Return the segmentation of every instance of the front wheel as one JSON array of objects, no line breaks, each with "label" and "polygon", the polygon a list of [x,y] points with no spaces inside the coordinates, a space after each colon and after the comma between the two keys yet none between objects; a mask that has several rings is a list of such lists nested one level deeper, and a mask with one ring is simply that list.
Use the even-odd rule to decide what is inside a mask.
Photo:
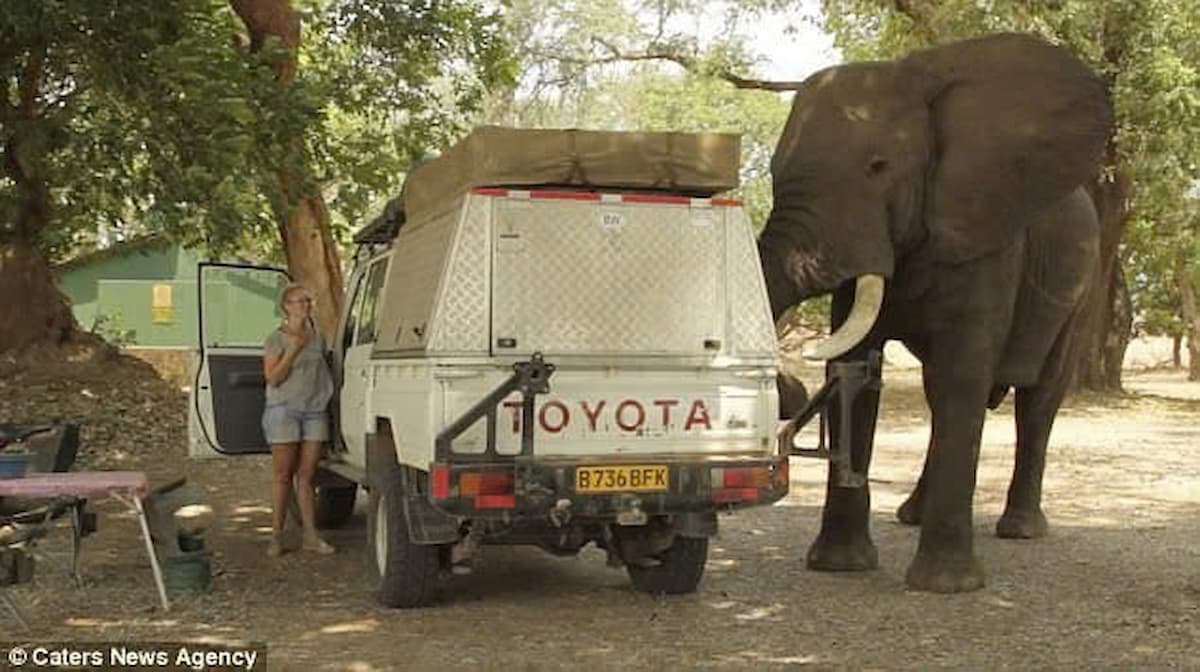
[{"label": "front wheel", "polygon": [[332,529],[340,527],[346,523],[353,514],[358,487],[355,483],[347,485],[317,485],[315,495],[315,522],[317,527],[321,529]]},{"label": "front wheel", "polygon": [[377,584],[377,599],[384,606],[396,608],[409,608],[426,606],[432,603],[435,597],[440,569],[440,552],[438,546],[416,544],[411,541],[404,511],[403,488],[397,475],[372,488],[368,513],[369,569]]},{"label": "front wheel", "polygon": [[687,594],[695,591],[703,575],[707,559],[708,537],[690,538],[677,536],[670,547],[648,560],[658,563],[649,565],[627,564],[627,571],[635,589],[641,592],[656,594]]}]

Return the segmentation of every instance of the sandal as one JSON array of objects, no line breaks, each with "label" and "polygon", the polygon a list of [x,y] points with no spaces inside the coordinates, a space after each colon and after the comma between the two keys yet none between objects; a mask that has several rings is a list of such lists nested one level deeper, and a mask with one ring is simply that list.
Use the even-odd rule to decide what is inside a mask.
[{"label": "sandal", "polygon": [[302,546],[302,550],[307,551],[314,552],[321,555],[327,555],[335,553],[335,548],[315,534],[306,534],[303,539]]}]

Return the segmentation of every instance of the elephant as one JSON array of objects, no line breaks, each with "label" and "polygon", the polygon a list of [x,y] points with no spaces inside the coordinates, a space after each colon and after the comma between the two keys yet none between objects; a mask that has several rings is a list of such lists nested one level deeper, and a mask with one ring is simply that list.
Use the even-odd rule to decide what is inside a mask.
[{"label": "elephant", "polygon": [[[891,339],[900,341],[921,361],[924,393],[932,415],[930,442],[920,481],[898,514],[902,522],[920,524],[919,546],[906,571],[906,585],[915,590],[952,593],[982,588],[986,574],[973,549],[972,511],[983,419],[1015,389],[1016,461],[1006,505],[995,531],[1003,538],[1035,538],[1047,533],[1040,491],[1049,435],[1065,393],[1077,348],[1076,323],[1099,270],[1099,219],[1087,187],[1098,179],[1114,121],[1107,85],[1067,50],[1026,34],[998,34],[924,49],[897,60],[843,64],[819,71],[801,83],[770,163],[775,199],[757,243],[771,308],[777,320],[805,299],[831,293],[833,333],[803,353],[808,358],[829,363],[861,362]],[[831,461],[819,534],[807,553],[806,565],[813,570],[856,571],[877,568],[879,559],[869,531],[870,484],[847,488]],[[850,407],[850,466],[858,475],[868,472],[879,401],[879,390],[867,390]],[[830,408],[833,440],[838,441],[838,409]]]}]

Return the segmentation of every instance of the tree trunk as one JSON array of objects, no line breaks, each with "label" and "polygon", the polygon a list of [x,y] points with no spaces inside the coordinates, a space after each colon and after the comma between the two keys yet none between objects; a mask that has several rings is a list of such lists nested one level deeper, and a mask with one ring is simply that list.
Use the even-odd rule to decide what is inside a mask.
[{"label": "tree trunk", "polygon": [[1187,339],[1189,356],[1188,381],[1200,381],[1200,316],[1198,316],[1196,290],[1187,260],[1182,252],[1178,252],[1175,260],[1174,277],[1181,299],[1182,316],[1187,334]]},{"label": "tree trunk", "polygon": [[78,330],[68,301],[56,288],[45,253],[39,243],[53,219],[50,189],[43,172],[45,159],[39,144],[31,140],[41,120],[39,93],[46,52],[44,47],[27,54],[16,83],[16,105],[11,105],[10,83],[5,80],[0,103],[0,169],[13,184],[16,197],[16,219],[1,231],[0,245],[0,352],[17,351],[36,344],[61,345]]},{"label": "tree trunk", "polygon": [[313,312],[316,322],[327,343],[333,343],[343,298],[343,279],[337,245],[333,239],[329,224],[329,216],[320,192],[315,195],[302,197],[297,203],[286,207],[285,212],[276,214],[282,217],[280,231],[290,273],[295,280],[305,285],[312,293],[317,302]]},{"label": "tree trunk", "polygon": [[24,241],[0,243],[0,309],[0,353],[19,351],[33,345],[45,344],[60,345],[70,339],[78,328],[67,300],[56,287],[47,262],[40,250]]},{"label": "tree trunk", "polygon": [[1114,264],[1107,329],[1104,340],[1103,358],[1104,362],[1104,374],[1103,389],[1111,391],[1122,391],[1122,374],[1124,357],[1129,343],[1133,322],[1133,305],[1124,273],[1122,260],[1118,256]]},{"label": "tree trunk", "polygon": [[1075,388],[1097,391],[1121,391],[1121,369],[1132,322],[1132,309],[1119,254],[1119,245],[1129,214],[1129,198],[1132,182],[1126,171],[1117,170],[1114,177],[1094,184],[1091,191],[1099,216],[1101,229],[1100,258],[1096,273],[1096,280],[1088,294],[1078,328],[1081,347],[1073,378]]},{"label": "tree trunk", "polygon": [[[333,341],[343,298],[343,278],[338,250],[331,231],[329,216],[319,185],[313,183],[300,156],[303,138],[289,139],[295,150],[282,166],[276,167],[277,193],[267,194],[274,205],[281,241],[292,277],[307,286],[317,300],[315,315],[320,330],[328,343]],[[258,51],[268,38],[277,38],[280,46],[290,50],[290,56],[275,61],[275,78],[283,88],[289,86],[296,75],[297,55],[301,37],[301,19],[288,0],[230,0],[232,7],[247,29],[250,51]]]}]

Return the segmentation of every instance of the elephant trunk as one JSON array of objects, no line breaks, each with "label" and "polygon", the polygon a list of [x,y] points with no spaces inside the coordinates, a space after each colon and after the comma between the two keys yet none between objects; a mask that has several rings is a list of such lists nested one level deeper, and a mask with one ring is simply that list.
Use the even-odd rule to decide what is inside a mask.
[{"label": "elephant trunk", "polygon": [[804,350],[802,354],[806,359],[822,361],[833,359],[842,355],[854,348],[868,335],[879,316],[883,303],[885,279],[883,275],[875,274],[865,274],[857,277],[854,302],[847,318],[839,328],[828,338]]}]

